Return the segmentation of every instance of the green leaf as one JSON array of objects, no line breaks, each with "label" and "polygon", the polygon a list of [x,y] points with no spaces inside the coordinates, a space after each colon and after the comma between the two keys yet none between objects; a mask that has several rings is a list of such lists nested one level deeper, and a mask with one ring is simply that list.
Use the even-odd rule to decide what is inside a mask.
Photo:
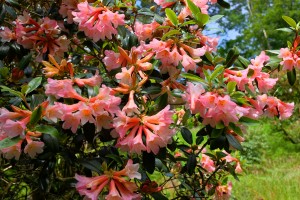
[{"label": "green leaf", "polygon": [[37,77],[33,79],[28,83],[28,88],[26,89],[25,94],[26,95],[34,90],[39,87],[42,81],[42,77]]},{"label": "green leaf", "polygon": [[154,192],[156,193],[151,193],[151,195],[154,199],[155,200],[168,200],[168,198],[164,196],[161,192]]},{"label": "green leaf", "polygon": [[175,35],[179,35],[182,33],[178,30],[172,30],[170,31],[163,35],[164,36],[160,39],[163,40],[164,40],[169,37]]},{"label": "green leaf", "polygon": [[201,13],[200,8],[199,10],[198,6],[195,5],[191,0],[187,0],[188,7],[191,11],[193,16],[194,16],[195,19],[197,19],[198,14]]},{"label": "green leaf", "polygon": [[216,78],[221,74],[222,74],[225,68],[223,65],[217,65],[210,77],[210,80],[214,80]]},{"label": "green leaf", "polygon": [[278,29],[275,30],[286,32],[289,33],[293,32],[293,30],[289,28],[280,28]]},{"label": "green leaf", "polygon": [[243,133],[240,127],[236,126],[234,123],[230,122],[229,124],[229,128],[235,132],[236,133],[240,135],[243,135]]},{"label": "green leaf", "polygon": [[59,138],[60,135],[58,131],[55,127],[46,125],[40,125],[36,126],[35,130],[40,132],[43,133],[48,134],[56,138]]},{"label": "green leaf", "polygon": [[196,160],[196,155],[194,154],[190,154],[187,161],[187,171],[189,175],[192,175],[195,171],[197,161]]},{"label": "green leaf", "polygon": [[241,145],[234,136],[230,134],[226,134],[226,137],[230,145],[236,149],[242,151],[243,149]]},{"label": "green leaf", "polygon": [[211,80],[211,76],[209,75],[211,75],[208,71],[208,70],[203,69],[203,72],[207,81],[210,82]]},{"label": "green leaf", "polygon": [[102,171],[100,167],[102,166],[98,159],[93,159],[89,160],[83,160],[79,162],[82,166],[92,171],[96,172],[100,174],[102,173]]},{"label": "green leaf", "polygon": [[196,75],[188,73],[182,73],[181,75],[182,77],[190,80],[193,81],[199,82],[206,83],[206,81],[202,79],[202,78]]},{"label": "green leaf", "polygon": [[221,136],[224,131],[224,129],[213,129],[211,134],[211,138],[217,138]]},{"label": "green leaf", "polygon": [[216,21],[222,18],[224,15],[213,15],[215,16],[211,16],[208,22],[209,23],[215,22]]},{"label": "green leaf", "polygon": [[9,6],[4,4],[6,12],[13,18],[11,19],[16,19],[17,17],[17,15],[14,9],[13,8]]},{"label": "green leaf", "polygon": [[143,166],[147,172],[151,173],[149,174],[153,174],[153,173],[155,169],[155,155],[152,153],[148,153],[144,151],[143,152]]},{"label": "green leaf", "polygon": [[296,71],[294,67],[292,71],[288,71],[287,74],[288,81],[291,86],[293,86],[295,84],[296,80]]},{"label": "green leaf", "polygon": [[228,8],[230,8],[230,4],[227,2],[223,0],[217,0],[217,3],[224,8],[230,9]]},{"label": "green leaf", "polygon": [[10,147],[16,144],[21,140],[23,140],[19,137],[9,138],[8,137],[0,141],[0,150],[5,148]]},{"label": "green leaf", "polygon": [[168,7],[165,11],[166,15],[170,21],[171,21],[174,26],[177,26],[179,22],[175,12],[169,8]]},{"label": "green leaf", "polygon": [[247,65],[251,65],[250,64],[249,60],[248,60],[245,58],[241,56],[238,56],[238,60],[242,65],[244,69],[245,67],[245,69],[249,66]]},{"label": "green leaf", "polygon": [[183,138],[188,144],[192,144],[193,142],[192,134],[190,130],[185,127],[182,127],[181,130],[181,134]]},{"label": "green leaf", "polygon": [[209,15],[200,13],[199,12],[196,18],[196,20],[200,26],[202,26],[208,23],[210,18]]},{"label": "green leaf", "polygon": [[29,125],[33,126],[41,119],[42,115],[42,108],[43,110],[42,106],[38,106],[32,113],[30,119]]},{"label": "green leaf", "polygon": [[280,54],[280,50],[265,50],[268,52],[278,55]]},{"label": "green leaf", "polygon": [[232,66],[235,61],[239,56],[240,54],[238,48],[234,46],[232,49],[231,48],[227,55],[225,63],[226,67],[226,68]]},{"label": "green leaf", "polygon": [[24,96],[21,92],[17,91],[16,91],[5,86],[0,86],[2,88],[1,91],[4,92],[8,92],[16,96],[21,98],[22,100],[24,97]]},{"label": "green leaf", "polygon": [[21,69],[25,69],[28,65],[30,62],[32,58],[32,54],[30,53],[28,54],[22,58],[20,62],[19,63],[19,68]]},{"label": "green leaf", "polygon": [[259,121],[249,118],[245,117],[241,117],[239,120],[239,122],[251,125],[259,123]]},{"label": "green leaf", "polygon": [[282,17],[292,28],[296,29],[297,25],[297,23],[290,17],[286,16],[282,16]]},{"label": "green leaf", "polygon": [[236,88],[237,83],[233,81],[231,81],[227,83],[227,92],[230,94],[234,92]]}]

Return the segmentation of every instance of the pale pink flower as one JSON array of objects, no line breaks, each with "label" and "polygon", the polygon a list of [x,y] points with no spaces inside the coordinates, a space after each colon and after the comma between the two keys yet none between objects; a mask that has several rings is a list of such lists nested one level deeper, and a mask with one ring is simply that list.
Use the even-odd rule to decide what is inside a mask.
[{"label": "pale pink flower", "polygon": [[127,200],[140,199],[140,195],[133,192],[137,190],[136,184],[125,179],[126,177],[131,178],[137,178],[142,176],[137,172],[139,164],[132,164],[132,160],[129,160],[127,164],[123,170],[119,171],[114,171],[112,170],[103,172],[105,174],[100,176],[90,178],[76,174],[75,177],[77,180],[76,188],[79,193],[86,196],[92,200],[97,200],[99,195],[102,191],[104,187],[108,186],[109,193],[106,197],[106,199],[111,200],[118,199],[123,200]]},{"label": "pale pink flower", "polygon": [[78,94],[73,87],[73,83],[72,80],[68,79],[60,80],[56,80],[49,78],[47,79],[48,83],[45,87],[45,94],[48,95],[53,95],[57,98],[61,97],[64,98],[74,98],[82,101],[86,101],[86,99]]},{"label": "pale pink flower", "polygon": [[25,120],[17,121],[9,120],[11,119],[6,120],[5,124],[3,125],[2,129],[8,137],[12,138],[18,136],[24,138],[24,134],[26,127],[27,123],[29,122],[29,118],[25,118]]},{"label": "pale pink flower", "polygon": [[109,50],[105,50],[105,56],[103,60],[103,61],[105,65],[107,70],[110,71],[114,69],[116,69],[120,67],[121,67],[122,63],[125,62],[125,58],[124,57],[119,54],[121,53],[116,53],[113,51]]},{"label": "pale pink flower", "polygon": [[64,122],[62,126],[62,128],[67,129],[72,129],[70,130],[74,133],[76,133],[77,130],[80,123],[80,115],[77,115],[73,113],[67,113],[62,116],[62,119]]},{"label": "pale pink flower", "polygon": [[27,144],[24,149],[24,153],[26,153],[32,158],[33,158],[38,154],[42,153],[43,151],[44,143],[39,141],[33,141],[30,139],[25,138],[27,139]]},{"label": "pale pink flower", "polygon": [[140,41],[143,40],[152,39],[152,35],[156,28],[160,26],[160,24],[155,21],[150,24],[144,24],[140,22],[137,21],[134,26],[134,32],[137,36]]},{"label": "pale pink flower", "polygon": [[1,41],[4,42],[10,42],[11,40],[15,40],[17,39],[16,36],[15,32],[11,31],[9,28],[5,27],[4,26],[4,30],[1,30],[0,33]]},{"label": "pale pink flower", "polygon": [[73,17],[72,12],[76,10],[77,8],[78,0],[62,0],[62,2],[60,6],[59,13],[60,14],[64,17],[67,17],[67,21],[69,24],[73,23]]},{"label": "pale pink flower", "polygon": [[201,162],[201,166],[210,173],[214,171],[216,167],[215,166],[214,161],[208,156],[204,154],[202,154]]},{"label": "pale pink flower", "polygon": [[104,40],[106,38],[111,39],[113,34],[117,34],[117,32],[116,28],[120,25],[124,25],[125,21],[124,22],[125,15],[123,14],[114,13],[109,10],[105,7],[98,7],[98,8],[90,6],[86,0],[85,2],[77,4],[78,10],[78,12],[73,11],[72,13],[74,17],[72,21],[79,23],[79,30],[84,31],[85,34],[96,42],[100,40]]},{"label": "pale pink flower", "polygon": [[231,181],[230,183],[229,181],[228,185],[220,185],[216,187],[216,191],[214,196],[213,199],[214,200],[229,200],[231,195],[232,185]]},{"label": "pale pink flower", "polygon": [[134,100],[134,95],[135,91],[133,90],[131,90],[129,96],[127,104],[123,107],[122,111],[124,111],[127,115],[131,115],[138,114],[140,113],[139,109],[135,103]]},{"label": "pale pink flower", "polygon": [[24,140],[19,140],[21,141],[16,144],[12,146],[5,148],[4,148],[0,150],[4,155],[4,156],[7,160],[8,159],[16,158],[14,159],[19,160],[21,153],[21,145],[23,141]]},{"label": "pale pink flower", "polygon": [[[126,151],[138,153],[141,153],[141,151],[147,150],[147,152],[152,152],[156,155],[161,147],[165,147],[170,140],[170,138],[175,134],[174,130],[169,129],[169,125],[173,122],[172,118],[173,112],[169,110],[171,108],[168,106],[155,115],[150,116],[140,115],[139,117],[131,116],[132,117],[127,116],[122,112],[118,112],[116,117],[113,123],[116,131],[119,135],[117,146]],[[145,144],[142,140],[142,134],[144,134],[146,138]]]},{"label": "pale pink flower", "polygon": [[102,78],[101,77],[98,73],[98,70],[95,75],[90,78],[83,79],[77,78],[74,79],[74,81],[78,86],[82,87],[86,85],[89,86],[93,87],[96,86],[100,86],[101,82],[102,82]]},{"label": "pale pink flower", "polygon": [[133,162],[130,158],[130,161],[129,159],[125,167],[126,175],[131,179],[138,178],[136,179],[141,179],[141,174],[138,172],[139,166],[138,162],[137,164],[133,164]]}]

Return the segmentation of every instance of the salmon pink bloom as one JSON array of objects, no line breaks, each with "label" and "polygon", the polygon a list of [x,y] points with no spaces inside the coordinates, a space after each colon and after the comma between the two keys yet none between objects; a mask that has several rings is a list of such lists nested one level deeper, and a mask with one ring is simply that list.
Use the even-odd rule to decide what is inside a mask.
[{"label": "salmon pink bloom", "polygon": [[23,141],[24,140],[20,140],[18,143],[12,146],[5,148],[4,148],[0,150],[4,155],[4,156],[6,159],[10,159],[15,158],[17,160],[19,160],[22,150],[21,152],[21,145]]},{"label": "salmon pink bloom", "polygon": [[24,153],[26,153],[32,158],[33,158],[38,154],[42,153],[43,151],[44,143],[39,141],[34,141],[28,136],[26,136],[27,144],[24,149]]},{"label": "salmon pink bloom", "polygon": [[24,138],[25,135],[24,135],[27,123],[29,122],[29,118],[26,118],[20,121],[15,121],[8,119],[2,127],[2,129],[8,137],[12,138],[18,136]]},{"label": "salmon pink bloom", "polygon": [[109,10],[105,7],[94,7],[89,5],[87,1],[84,2],[77,5],[78,9],[78,12],[74,11],[72,12],[73,16],[74,16],[73,21],[79,23],[79,30],[84,31],[85,35],[93,39],[94,43],[100,40],[104,40],[105,38],[112,39],[112,35],[118,34],[116,28],[121,25],[124,25],[125,21],[124,20],[125,15],[123,14],[114,13]]},{"label": "salmon pink bloom", "polygon": [[214,171],[215,169],[215,165],[213,160],[208,156],[204,154],[202,154],[201,162],[201,166],[210,173]]},{"label": "salmon pink bloom", "polygon": [[89,86],[93,87],[96,86],[100,86],[102,81],[102,79],[98,73],[98,70],[95,75],[90,78],[83,79],[75,78],[74,81],[78,86],[82,87],[86,85]]},{"label": "salmon pink bloom", "polygon": [[213,198],[213,200],[228,200],[230,199],[232,187],[232,183],[230,182],[229,181],[228,185],[221,185],[217,186],[215,190],[217,190],[214,192],[216,192]]},{"label": "salmon pink bloom", "polygon": [[15,33],[8,28],[6,27],[5,26],[3,31],[2,29],[0,32],[0,37],[2,42],[10,42],[11,40],[15,40],[17,39]]},{"label": "salmon pink bloom", "polygon": [[150,24],[144,24],[140,22],[137,21],[134,26],[134,32],[137,36],[139,40],[140,41],[144,41],[148,39],[152,39],[153,35],[153,31],[154,32],[156,28],[160,26],[160,24],[155,21]]},{"label": "salmon pink bloom", "polygon": [[105,199],[112,200],[116,199],[125,200],[129,200],[140,199],[140,195],[133,192],[137,190],[136,185],[125,178],[141,178],[141,174],[137,172],[139,164],[132,164],[132,160],[129,160],[127,164],[123,170],[119,171],[114,171],[112,170],[104,172],[104,175],[99,176],[90,178],[78,175],[76,173],[75,178],[77,181],[76,188],[78,192],[82,195],[84,195],[92,200],[97,200],[99,195],[105,187],[108,187],[109,193]]},{"label": "salmon pink bloom", "polygon": [[62,0],[62,2],[60,6],[59,13],[63,18],[67,17],[67,21],[69,24],[73,23],[73,17],[72,12],[75,11],[76,11],[78,2],[78,0]]},{"label": "salmon pink bloom", "polygon": [[[148,116],[141,114],[138,116],[128,116],[123,112],[118,112],[116,117],[113,122],[115,129],[119,136],[117,146],[126,151],[128,151],[131,153],[136,153],[140,154],[142,150],[143,151],[152,152],[156,155],[161,147],[165,147],[171,138],[174,134],[174,130],[169,129],[169,125],[173,122],[172,118],[173,112],[169,110],[170,106],[168,106],[162,110],[158,113],[152,116]],[[145,137],[145,142],[142,141],[143,134]]]},{"label": "salmon pink bloom", "polygon": [[83,101],[84,101],[88,100],[78,94],[73,87],[73,83],[72,80],[68,79],[60,80],[56,80],[49,78],[47,79],[48,83],[45,87],[46,91],[45,92],[46,95],[53,95],[57,98],[61,98],[59,97],[66,98],[74,98]]},{"label": "salmon pink bloom", "polygon": [[105,50],[105,56],[103,60],[103,61],[105,65],[107,70],[110,71],[114,69],[116,69],[122,66],[122,63],[126,62],[124,57],[119,54],[121,53],[116,53],[113,51],[109,50]]}]

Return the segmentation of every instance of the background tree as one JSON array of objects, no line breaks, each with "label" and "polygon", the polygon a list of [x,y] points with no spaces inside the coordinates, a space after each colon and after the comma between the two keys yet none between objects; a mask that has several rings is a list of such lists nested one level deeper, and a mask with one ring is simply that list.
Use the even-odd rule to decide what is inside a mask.
[{"label": "background tree", "polygon": [[[300,0],[287,0],[283,1],[279,0],[267,0],[263,1],[259,0],[229,0],[231,7],[230,9],[222,9],[220,14],[224,15],[219,24],[221,29],[226,33],[238,34],[234,39],[230,39],[235,36],[230,35],[223,40],[220,50],[224,54],[226,49],[231,48],[233,45],[238,46],[245,57],[256,55],[262,50],[271,49],[278,49],[286,45],[285,41],[288,39],[291,40],[293,36],[289,33],[277,30],[276,29],[285,27],[286,23],[282,20],[282,16],[285,15],[289,16],[296,20],[299,20],[300,14],[298,9],[300,5]],[[214,7],[214,12],[219,10],[221,7]]]}]

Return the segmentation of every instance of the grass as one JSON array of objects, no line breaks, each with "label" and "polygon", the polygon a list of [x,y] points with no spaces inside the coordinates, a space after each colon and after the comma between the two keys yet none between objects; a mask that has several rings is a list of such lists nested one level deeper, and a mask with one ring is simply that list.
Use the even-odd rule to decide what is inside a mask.
[{"label": "grass", "polygon": [[280,132],[276,132],[271,128],[275,125],[267,121],[265,121],[258,126],[250,128],[249,134],[261,134],[265,136],[266,140],[265,142],[268,147],[262,153],[262,163],[247,166],[244,175],[240,177],[240,181],[233,180],[233,192],[232,199],[237,200],[296,200],[300,199],[300,144],[293,144],[285,139],[283,134]]}]

